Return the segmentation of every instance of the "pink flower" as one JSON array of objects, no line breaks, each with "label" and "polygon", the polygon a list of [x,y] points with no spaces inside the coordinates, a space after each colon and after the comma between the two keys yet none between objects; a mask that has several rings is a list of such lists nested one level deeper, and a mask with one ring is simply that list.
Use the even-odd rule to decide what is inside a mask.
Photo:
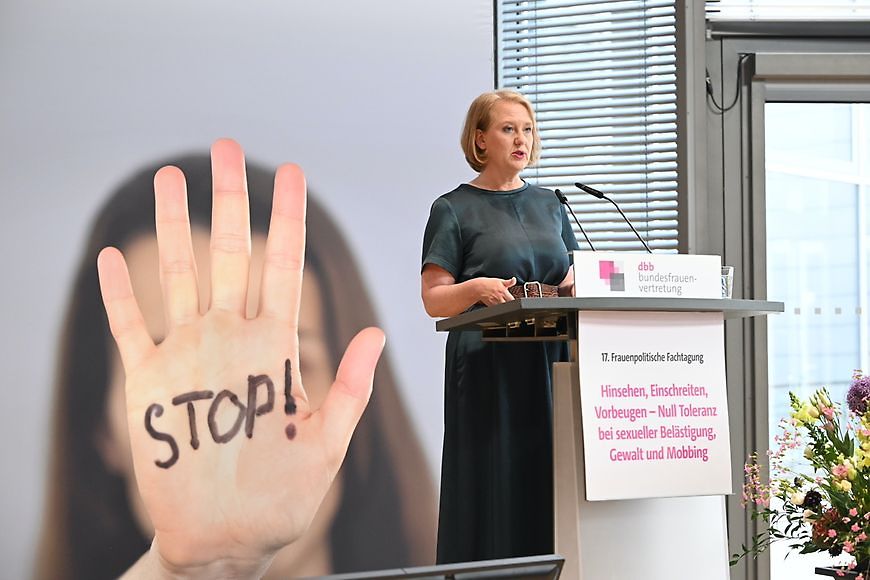
[{"label": "pink flower", "polygon": [[857,524],[853,524],[850,529],[854,532],[858,532],[860,529],[860,528]]},{"label": "pink flower", "polygon": [[854,551],[854,547],[853,543],[848,540],[844,542],[843,547],[843,551],[848,552],[846,553],[851,553]]},{"label": "pink flower", "polygon": [[832,529],[829,529],[827,532],[828,537],[833,538],[835,538],[837,535],[836,531]]},{"label": "pink flower", "polygon": [[840,464],[841,465],[834,466],[832,470],[833,475],[839,478],[843,478],[847,475],[848,471],[844,465]]},{"label": "pink flower", "polygon": [[848,517],[844,517],[843,519],[842,517],[842,522],[846,524],[850,523],[851,521],[852,520]]},{"label": "pink flower", "polygon": [[849,511],[849,515],[854,517],[858,515],[858,512],[856,508],[851,508]]},{"label": "pink flower", "polygon": [[867,538],[868,536],[863,532],[862,532],[856,537],[856,541],[860,542],[864,542]]}]

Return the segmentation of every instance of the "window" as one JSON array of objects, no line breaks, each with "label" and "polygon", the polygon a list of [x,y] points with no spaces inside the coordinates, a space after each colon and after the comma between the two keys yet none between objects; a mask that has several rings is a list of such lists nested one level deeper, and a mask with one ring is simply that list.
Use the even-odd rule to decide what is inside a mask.
[{"label": "window", "polygon": [[[766,102],[765,107],[765,173],[768,294],[786,303],[786,312],[769,318],[769,393],[770,449],[777,448],[775,424],[790,413],[788,392],[805,398],[821,386],[827,387],[834,402],[843,403],[853,369],[870,370],[870,327],[867,322],[868,302],[868,266],[870,262],[870,236],[867,176],[870,172],[867,154],[870,104],[842,102]],[[826,554],[786,558],[786,543],[771,551],[771,578],[794,580],[812,579],[813,565],[827,565],[832,560]]]},{"label": "window", "polygon": [[[611,1],[499,0],[497,7],[497,80],[500,88],[514,89],[526,95],[535,106],[543,145],[542,161],[524,175],[544,187],[563,190],[596,249],[643,250],[642,246],[612,205],[579,191],[573,184],[576,180],[606,193],[617,203],[654,250],[676,252],[678,243],[677,185],[676,42],[675,0],[615,0]],[[575,232],[582,248],[586,246],[581,233]]]}]

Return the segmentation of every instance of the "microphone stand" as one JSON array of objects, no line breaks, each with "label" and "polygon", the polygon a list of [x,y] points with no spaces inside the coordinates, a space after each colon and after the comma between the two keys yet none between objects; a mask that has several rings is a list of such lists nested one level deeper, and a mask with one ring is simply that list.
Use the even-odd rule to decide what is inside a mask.
[{"label": "microphone stand", "polygon": [[568,201],[565,195],[559,189],[555,189],[554,193],[562,204],[566,206],[570,212],[574,220],[587,242],[592,251],[595,251],[595,249],[589,238]]}]

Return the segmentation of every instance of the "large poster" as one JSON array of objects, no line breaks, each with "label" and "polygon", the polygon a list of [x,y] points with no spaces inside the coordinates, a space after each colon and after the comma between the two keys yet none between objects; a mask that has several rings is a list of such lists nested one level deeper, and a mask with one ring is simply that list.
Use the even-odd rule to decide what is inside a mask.
[{"label": "large poster", "polygon": [[[369,421],[377,426],[358,442],[359,476],[368,488],[346,484],[324,528],[315,530],[323,540],[299,548],[327,563],[366,551],[366,542],[400,537],[376,564],[397,564],[391,553],[413,554],[411,564],[432,562],[442,423],[443,340],[423,310],[419,295],[420,241],[433,199],[473,176],[457,143],[465,112],[474,96],[493,87],[493,3],[463,0],[260,2],[211,1],[126,3],[96,0],[72,3],[50,0],[42,2],[8,2],[0,6],[0,75],[4,80],[0,121],[3,137],[0,243],[6,248],[3,294],[4,355],[0,361],[10,403],[0,408],[0,453],[4,458],[0,552],[5,578],[28,578],[34,561],[55,558],[38,547],[45,534],[57,529],[57,508],[46,501],[53,494],[70,504],[71,482],[48,476],[58,440],[59,379],[71,375],[60,356],[63,344],[87,344],[65,338],[76,297],[92,294],[73,291],[79,272],[93,272],[96,257],[86,244],[96,217],[111,196],[138,173],[192,155],[204,155],[219,136],[237,139],[265,182],[277,164],[291,160],[305,169],[311,200],[310,250],[322,258],[313,295],[382,326],[388,335],[380,390]],[[115,521],[110,515],[136,509],[125,479],[107,470],[104,419],[111,402],[71,390],[70,399],[100,416],[76,434],[89,458],[72,460],[86,474],[114,477],[111,498],[125,510],[94,508],[87,523]],[[375,486],[394,499],[387,519],[361,493]],[[87,317],[87,337],[106,326],[99,311]],[[120,531],[100,553],[117,555],[125,537]],[[387,462],[376,463],[365,441],[375,441]],[[400,521],[390,534],[381,534],[377,522]],[[87,360],[100,382],[108,380],[97,361]],[[414,477],[385,465],[419,466]],[[363,518],[340,506],[369,509]],[[97,479],[83,479],[86,489],[97,489]],[[72,548],[68,535],[55,545]],[[77,529],[78,539],[88,538],[86,528]],[[140,196],[150,196],[148,178]],[[136,514],[122,513],[128,524]]]}]

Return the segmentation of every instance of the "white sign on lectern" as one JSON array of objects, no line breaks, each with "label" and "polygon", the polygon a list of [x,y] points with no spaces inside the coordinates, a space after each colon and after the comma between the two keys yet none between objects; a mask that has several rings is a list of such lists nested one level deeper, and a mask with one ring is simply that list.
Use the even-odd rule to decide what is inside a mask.
[{"label": "white sign on lectern", "polygon": [[659,297],[682,298],[721,298],[721,260],[720,256],[668,254],[656,254],[600,251],[586,252],[574,251],[575,297]]}]

